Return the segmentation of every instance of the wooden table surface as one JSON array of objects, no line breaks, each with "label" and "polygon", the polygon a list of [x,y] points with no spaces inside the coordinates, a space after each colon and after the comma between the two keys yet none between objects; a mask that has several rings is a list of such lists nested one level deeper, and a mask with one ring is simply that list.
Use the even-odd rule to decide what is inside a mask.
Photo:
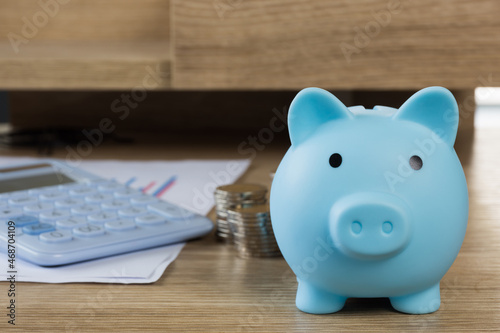
[{"label": "wooden table surface", "polygon": [[[303,331],[438,332],[500,331],[500,181],[499,154],[500,130],[477,130],[471,148],[461,144],[459,154],[464,164],[470,192],[470,216],[466,238],[459,256],[441,283],[442,303],[439,312],[427,315],[406,315],[394,311],[387,299],[350,299],[342,311],[329,315],[312,315],[301,312],[295,306],[296,279],[282,258],[258,259],[242,259],[237,256],[231,246],[216,242],[212,235],[189,243],[156,283],[145,285],[125,285],[82,283],[60,284],[18,283],[16,329],[20,331],[40,332],[125,331],[215,331]],[[226,140],[222,136],[213,142],[183,143],[167,140],[152,144],[138,142],[132,145],[105,144],[92,152],[91,158],[165,159],[202,158],[245,158],[237,150],[239,140]],[[250,169],[241,180],[270,184],[269,172],[276,168],[288,144],[276,140],[257,153]],[[7,323],[5,312],[8,285],[4,281],[0,286],[0,301],[1,313],[0,328],[1,332],[15,331]],[[15,156],[34,155],[30,149],[2,149],[0,156]],[[65,149],[59,149],[54,156],[65,157]]]}]

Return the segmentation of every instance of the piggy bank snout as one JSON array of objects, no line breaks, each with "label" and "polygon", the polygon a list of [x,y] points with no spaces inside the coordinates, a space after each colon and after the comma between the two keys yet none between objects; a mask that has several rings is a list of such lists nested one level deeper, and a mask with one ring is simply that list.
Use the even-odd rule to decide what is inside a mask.
[{"label": "piggy bank snout", "polygon": [[392,195],[383,193],[359,193],[342,198],[334,203],[330,212],[330,232],[334,245],[347,256],[368,260],[378,260],[391,257],[402,251],[409,244],[411,233],[411,226],[408,206],[400,199]]}]

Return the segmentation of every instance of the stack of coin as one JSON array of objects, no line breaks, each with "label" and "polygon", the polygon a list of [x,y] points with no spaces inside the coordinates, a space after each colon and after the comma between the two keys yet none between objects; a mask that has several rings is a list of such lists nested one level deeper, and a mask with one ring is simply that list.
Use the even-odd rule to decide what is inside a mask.
[{"label": "stack of coin", "polygon": [[237,208],[250,207],[254,205],[264,204],[266,201],[267,188],[263,186],[255,184],[235,184],[233,185],[226,185],[218,187],[215,192],[216,210],[216,236],[218,240],[232,242],[233,238],[228,222],[228,210]]},{"label": "stack of coin", "polygon": [[281,254],[275,239],[270,218],[269,206],[266,204],[261,205],[256,205],[249,207],[242,207],[228,210],[228,223],[233,234],[234,242],[239,255],[244,258],[251,257],[268,257],[279,256]]}]

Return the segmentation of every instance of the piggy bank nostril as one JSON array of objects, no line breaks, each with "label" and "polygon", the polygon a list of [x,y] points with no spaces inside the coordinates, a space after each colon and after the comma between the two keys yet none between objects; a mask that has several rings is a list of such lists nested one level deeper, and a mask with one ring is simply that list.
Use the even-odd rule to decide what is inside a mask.
[{"label": "piggy bank nostril", "polygon": [[362,230],[362,226],[361,222],[357,221],[353,221],[351,225],[351,229],[354,234],[360,234]]},{"label": "piggy bank nostril", "polygon": [[385,221],[382,225],[382,231],[387,234],[391,233],[393,229],[393,224],[389,221]]}]

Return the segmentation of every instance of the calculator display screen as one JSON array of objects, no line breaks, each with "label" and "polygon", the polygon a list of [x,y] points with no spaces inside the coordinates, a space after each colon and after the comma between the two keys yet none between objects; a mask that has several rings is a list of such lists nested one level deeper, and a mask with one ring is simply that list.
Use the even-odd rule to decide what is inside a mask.
[{"label": "calculator display screen", "polygon": [[63,174],[58,172],[51,172],[38,175],[22,177],[23,178],[13,178],[4,180],[0,180],[0,193],[4,193],[8,192],[25,190],[30,189],[48,186],[58,185],[75,182],[74,180]]}]

